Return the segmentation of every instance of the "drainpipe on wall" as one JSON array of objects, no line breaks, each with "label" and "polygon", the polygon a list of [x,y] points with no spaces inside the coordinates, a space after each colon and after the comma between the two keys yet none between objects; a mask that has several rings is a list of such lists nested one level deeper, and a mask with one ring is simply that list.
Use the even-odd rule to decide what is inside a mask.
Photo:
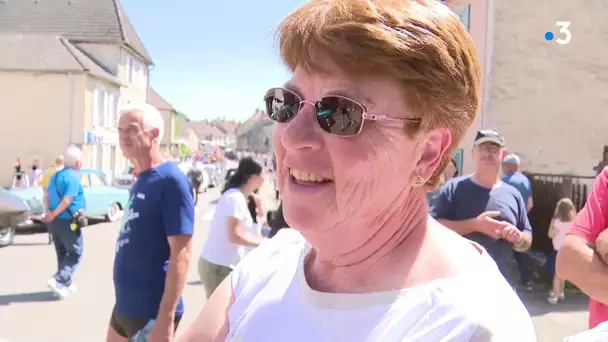
[{"label": "drainpipe on wall", "polygon": [[74,126],[74,97],[75,91],[74,78],[72,73],[68,72],[67,77],[68,75],[69,87],[69,105],[68,112],[69,110],[68,117],[68,146],[74,143],[73,133],[74,129],[73,124]]},{"label": "drainpipe on wall", "polygon": [[488,113],[487,109],[489,108],[491,95],[492,74],[494,35],[495,23],[494,25],[495,17],[495,0],[486,0],[486,34],[485,38],[486,42],[486,54],[485,58],[486,60],[484,74],[485,72],[485,77],[482,98],[482,105],[481,128],[485,128],[486,116]]}]

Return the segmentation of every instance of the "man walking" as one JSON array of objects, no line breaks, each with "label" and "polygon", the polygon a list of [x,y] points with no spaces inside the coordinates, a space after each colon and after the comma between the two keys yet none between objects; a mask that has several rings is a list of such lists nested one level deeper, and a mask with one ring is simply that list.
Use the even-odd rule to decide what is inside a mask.
[{"label": "man walking", "polygon": [[195,207],[198,203],[198,198],[200,190],[200,187],[203,181],[203,174],[201,170],[197,167],[197,162],[193,160],[192,162],[192,166],[188,172],[187,173],[188,179],[190,180],[193,191],[193,192]]},{"label": "man walking", "polygon": [[121,109],[118,129],[120,146],[124,154],[133,164],[138,172],[138,177],[130,190],[130,200],[125,209],[125,214],[117,243],[114,267],[115,304],[110,320],[107,338],[108,342],[128,341],[138,334],[149,335],[149,341],[171,341],[184,311],[181,295],[185,286],[191,255],[191,241],[194,225],[194,204],[192,188],[186,176],[174,162],[165,161],[161,154],[159,144],[163,135],[164,121],[156,108],[147,104],[135,104]]},{"label": "man walking", "polygon": [[76,291],[76,287],[72,280],[73,274],[81,260],[83,249],[83,239],[80,227],[74,224],[74,218],[84,209],[86,204],[79,172],[82,162],[82,151],[75,147],[69,147],[65,154],[65,168],[55,173],[49,180],[45,195],[48,200],[48,212],[43,219],[48,225],[57,256],[58,272],[48,281],[48,285],[54,293],[62,299],[66,298],[70,292]]},{"label": "man walking", "polygon": [[447,227],[483,246],[494,259],[505,278],[514,284],[512,274],[513,250],[523,252],[529,249],[532,241],[531,228],[527,216],[527,211],[521,194],[513,187],[501,181],[499,174],[502,160],[506,153],[504,138],[497,132],[489,130],[483,130],[477,132],[472,153],[475,164],[475,170],[474,175],[454,178],[442,187],[430,212],[432,216]]},{"label": "man walking", "polygon": [[[529,212],[533,206],[532,187],[528,178],[520,172],[520,158],[515,154],[508,154],[504,159],[502,164],[503,176],[502,181],[511,185],[519,191],[526,204],[526,211]],[[533,271],[532,266],[533,262],[530,256],[526,253],[519,252],[515,251],[514,256],[519,270],[522,289],[528,291],[533,289]]]}]

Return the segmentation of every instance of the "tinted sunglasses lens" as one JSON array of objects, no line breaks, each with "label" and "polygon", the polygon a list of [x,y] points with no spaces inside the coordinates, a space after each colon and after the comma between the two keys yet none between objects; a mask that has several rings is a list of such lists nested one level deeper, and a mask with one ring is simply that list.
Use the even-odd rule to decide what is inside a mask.
[{"label": "tinted sunglasses lens", "polygon": [[344,136],[354,135],[360,132],[362,123],[363,107],[357,103],[351,100],[345,98],[333,96],[329,96],[321,99],[316,103],[317,120],[322,129],[332,134]]},{"label": "tinted sunglasses lens", "polygon": [[296,94],[284,89],[276,88],[268,91],[265,97],[266,112],[271,120],[282,123],[290,121],[299,111],[300,105],[300,99]]}]

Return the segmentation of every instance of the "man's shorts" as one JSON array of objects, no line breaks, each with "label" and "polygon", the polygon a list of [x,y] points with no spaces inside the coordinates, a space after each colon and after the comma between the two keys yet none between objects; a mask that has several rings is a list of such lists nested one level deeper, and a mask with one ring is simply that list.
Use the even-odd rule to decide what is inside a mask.
[{"label": "man's shorts", "polygon": [[[110,320],[110,327],[116,331],[120,336],[130,339],[134,336],[148,324],[149,320],[140,318],[126,316],[121,314],[114,307]],[[175,316],[174,323],[174,329],[177,330],[178,325],[181,320],[182,316]]]}]

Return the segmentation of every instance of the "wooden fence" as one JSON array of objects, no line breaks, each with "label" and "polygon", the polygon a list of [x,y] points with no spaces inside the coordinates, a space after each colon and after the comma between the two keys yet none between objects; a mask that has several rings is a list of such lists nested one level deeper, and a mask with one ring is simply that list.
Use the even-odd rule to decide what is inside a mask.
[{"label": "wooden fence", "polygon": [[533,231],[533,249],[543,252],[548,252],[553,249],[552,242],[547,235],[550,223],[557,203],[561,198],[568,197],[572,199],[578,211],[583,207],[593,184],[594,176],[588,176],[560,175],[532,173],[524,173],[530,179],[532,186],[534,206],[528,215]]}]

